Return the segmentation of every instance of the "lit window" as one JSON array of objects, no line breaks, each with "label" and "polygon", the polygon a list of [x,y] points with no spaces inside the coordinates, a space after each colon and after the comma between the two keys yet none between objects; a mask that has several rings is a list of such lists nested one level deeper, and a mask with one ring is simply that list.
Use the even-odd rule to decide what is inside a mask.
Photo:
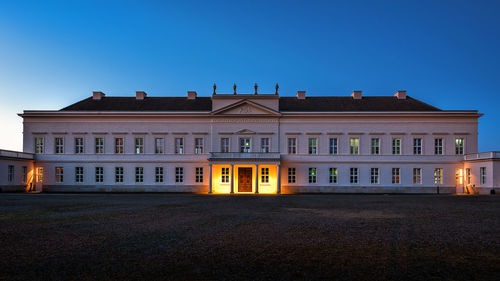
[{"label": "lit window", "polygon": [[355,155],[355,154],[359,154],[359,138],[350,138],[350,154]]},{"label": "lit window", "polygon": [[122,138],[115,138],[115,153],[118,154],[123,154],[124,152],[123,148],[124,146],[124,139]]},{"label": "lit window", "polygon": [[96,183],[102,183],[103,181],[104,174],[103,171],[103,167],[95,167],[95,179]]},{"label": "lit window", "polygon": [[443,139],[441,138],[436,138],[435,141],[435,155],[442,155],[443,153]]},{"label": "lit window", "polygon": [[372,138],[371,141],[371,154],[374,155],[379,155],[380,153],[380,139],[378,138]]},{"label": "lit window", "polygon": [[138,183],[142,183],[143,181],[143,167],[136,167],[135,170],[135,182]]},{"label": "lit window", "polygon": [[163,154],[164,152],[164,138],[155,138],[155,154]]},{"label": "lit window", "polygon": [[337,168],[329,168],[329,183],[332,184],[336,184],[338,181],[338,172]]},{"label": "lit window", "polygon": [[158,183],[162,183],[164,180],[164,171],[163,167],[155,167],[155,182]]},{"label": "lit window", "polygon": [[422,139],[420,138],[414,138],[413,141],[413,154],[416,155],[421,155],[422,153]]},{"label": "lit window", "polygon": [[175,153],[178,154],[184,154],[184,139],[182,138],[175,138]]},{"label": "lit window", "polygon": [[261,138],[261,152],[265,153],[269,153],[270,151],[270,139],[268,138]]},{"label": "lit window", "polygon": [[144,138],[140,137],[139,138],[135,138],[135,154],[143,154],[144,152]]},{"label": "lit window", "polygon": [[308,141],[308,153],[311,154],[318,154],[317,145],[317,138],[309,138]]},{"label": "lit window", "polygon": [[296,154],[297,152],[297,139],[295,138],[288,138],[288,154]]},{"label": "lit window", "polygon": [[198,183],[203,183],[203,167],[196,167],[195,170],[195,182]]},{"label": "lit window", "polygon": [[40,182],[39,183],[43,182],[44,172],[44,171],[43,167],[38,167],[37,169],[36,178],[36,182]]},{"label": "lit window", "polygon": [[329,141],[329,153],[332,154],[338,154],[338,139],[336,138],[330,138]]},{"label": "lit window", "polygon": [[203,138],[195,138],[195,154],[203,154],[203,150],[204,146],[203,142]]},{"label": "lit window", "polygon": [[400,155],[401,153],[401,139],[399,138],[393,138],[392,141],[392,154],[395,155]]},{"label": "lit window", "polygon": [[462,138],[459,138],[455,139],[455,146],[456,144],[455,150],[457,155],[463,155],[464,153],[464,139]]},{"label": "lit window", "polygon": [[78,183],[82,183],[84,178],[84,174],[83,167],[75,167],[75,182]]},{"label": "lit window", "polygon": [[229,142],[229,138],[221,138],[221,152],[226,153],[230,152],[229,148],[230,146]]},{"label": "lit window", "polygon": [[262,168],[261,171],[261,183],[269,183],[269,168]]},{"label": "lit window", "polygon": [[99,137],[95,138],[95,153],[98,154],[103,154],[104,152],[104,138],[102,137]]},{"label": "lit window", "polygon": [[55,138],[55,152],[56,154],[60,154],[64,153],[64,139],[62,137],[59,137]]},{"label": "lit window", "polygon": [[178,183],[182,183],[183,181],[183,174],[184,176],[183,170],[184,172],[183,167],[176,167],[175,170],[175,182]]},{"label": "lit window", "polygon": [[296,181],[296,168],[288,168],[288,183],[295,183]]},{"label": "lit window", "polygon": [[370,179],[371,184],[378,184],[379,182],[379,168],[371,168]]},{"label": "lit window", "polygon": [[350,183],[353,184],[357,184],[358,182],[359,171],[358,168],[350,168]]},{"label": "lit window", "polygon": [[229,183],[229,176],[230,176],[229,172],[229,168],[225,167],[221,168],[221,182],[224,183]]},{"label": "lit window", "polygon": [[123,181],[124,175],[124,171],[123,167],[115,167],[115,182],[118,183],[122,183]]},{"label": "lit window", "polygon": [[309,178],[308,176],[309,183],[316,183],[317,181],[317,169],[315,168],[309,168]]},{"label": "lit window", "polygon": [[58,183],[62,183],[64,179],[64,172],[63,167],[55,167],[55,171],[56,181]]},{"label": "lit window", "polygon": [[420,168],[413,168],[413,184],[422,184],[422,169]]},{"label": "lit window", "polygon": [[443,177],[442,179],[443,173],[443,172],[442,168],[435,168],[434,171],[434,184],[442,184],[443,182]]},{"label": "lit window", "polygon": [[400,168],[392,168],[392,183],[395,184],[399,184],[401,183],[400,176],[401,176],[400,173]]},{"label": "lit window", "polygon": [[486,167],[480,167],[480,184],[484,185],[485,183],[486,185]]},{"label": "lit window", "polygon": [[462,184],[463,184],[463,169],[457,168],[459,169],[455,169],[456,183],[457,185]]},{"label": "lit window", "polygon": [[39,137],[35,138],[35,153],[40,153],[38,154],[44,153],[44,138],[40,138]]},{"label": "lit window", "polygon": [[240,138],[240,153],[247,153],[251,152],[251,146],[250,139],[248,138]]},{"label": "lit window", "polygon": [[8,168],[8,182],[13,182],[14,178],[14,167],[13,165],[9,165]]}]

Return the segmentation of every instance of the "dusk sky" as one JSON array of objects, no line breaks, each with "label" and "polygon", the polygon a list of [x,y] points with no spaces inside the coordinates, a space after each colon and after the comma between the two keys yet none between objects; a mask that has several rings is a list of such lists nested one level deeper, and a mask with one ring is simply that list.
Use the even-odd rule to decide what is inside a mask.
[{"label": "dusk sky", "polygon": [[149,96],[185,96],[188,90],[197,91],[200,96],[210,96],[214,81],[218,86],[218,92],[232,92],[232,84],[237,83],[239,92],[253,92],[253,83],[259,83],[261,92],[273,93],[275,83],[279,82],[281,95],[294,96],[297,90],[306,90],[308,95],[348,96],[353,90],[362,90],[364,95],[391,95],[397,90],[407,90],[408,95],[443,109],[474,109],[485,114],[479,121],[479,151],[500,150],[500,101],[500,1],[351,1],[120,1],[0,1],[0,113],[2,130],[0,149],[22,150],[22,119],[16,114],[33,109],[56,110],[90,96],[92,91],[99,90],[110,96],[134,96],[136,90],[146,91]]}]

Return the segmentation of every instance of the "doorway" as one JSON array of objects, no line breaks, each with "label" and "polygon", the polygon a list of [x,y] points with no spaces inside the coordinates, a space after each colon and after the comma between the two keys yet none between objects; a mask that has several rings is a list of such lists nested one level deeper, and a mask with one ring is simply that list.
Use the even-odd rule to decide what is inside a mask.
[{"label": "doorway", "polygon": [[246,167],[239,167],[238,170],[238,192],[252,192],[252,168]]}]

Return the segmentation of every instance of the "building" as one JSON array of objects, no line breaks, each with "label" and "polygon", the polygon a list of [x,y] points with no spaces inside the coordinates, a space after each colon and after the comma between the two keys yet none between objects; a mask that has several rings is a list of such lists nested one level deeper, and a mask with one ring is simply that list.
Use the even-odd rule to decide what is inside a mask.
[{"label": "building", "polygon": [[[442,110],[406,95],[406,91],[398,91],[392,96],[362,96],[361,91],[355,91],[349,96],[307,96],[303,90],[293,97],[279,96],[277,89],[275,94],[259,94],[256,85],[254,94],[237,94],[235,86],[233,94],[218,94],[214,91],[210,97],[199,97],[196,92],[188,92],[186,97],[148,97],[145,92],[136,92],[136,97],[109,97],[101,92],[94,92],[92,96],[59,110],[49,111],[24,111],[21,115],[24,124],[23,141],[23,164],[15,169],[0,167],[11,175],[8,179],[22,179],[26,187],[33,186],[37,191],[60,192],[112,191],[117,192],[189,192],[223,194],[278,194],[317,192],[416,193],[489,193],[500,186],[498,161],[500,153],[494,152],[478,155],[478,118],[483,115],[474,110]],[[25,170],[17,176],[14,170],[26,168],[33,173],[33,183],[29,180]]]}]

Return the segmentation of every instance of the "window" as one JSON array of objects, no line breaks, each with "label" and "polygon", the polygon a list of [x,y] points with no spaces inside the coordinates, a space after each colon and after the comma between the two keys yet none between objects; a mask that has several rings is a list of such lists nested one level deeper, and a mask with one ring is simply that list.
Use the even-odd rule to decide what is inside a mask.
[{"label": "window", "polygon": [[379,155],[380,153],[380,139],[378,138],[372,138],[371,141],[371,154],[374,155]]},{"label": "window", "polygon": [[22,166],[22,181],[23,183],[27,183],[28,172],[27,167],[28,166]]},{"label": "window", "polygon": [[221,138],[221,152],[226,153],[230,152],[229,146],[230,148],[229,139],[230,138]]},{"label": "window", "polygon": [[462,138],[459,138],[455,139],[455,151],[457,155],[463,155],[464,153],[464,139]]},{"label": "window", "polygon": [[438,138],[436,139],[435,140],[435,155],[442,155],[443,153],[443,140],[442,138]]},{"label": "window", "polygon": [[203,154],[203,146],[204,146],[203,142],[203,138],[195,138],[195,154]]},{"label": "window", "polygon": [[357,184],[358,182],[358,178],[359,172],[358,168],[350,168],[350,183],[353,184]]},{"label": "window", "polygon": [[399,138],[393,138],[392,141],[392,154],[395,155],[400,155],[401,153],[401,139]]},{"label": "window", "polygon": [[63,167],[55,167],[55,171],[56,181],[58,183],[62,183],[64,180],[64,171]]},{"label": "window", "polygon": [[379,182],[379,168],[371,168],[370,179],[371,184],[378,184]]},{"label": "window", "polygon": [[143,167],[136,167],[135,170],[135,182],[138,183],[142,183],[143,181]]},{"label": "window", "polygon": [[250,139],[248,138],[240,138],[240,153],[247,153],[251,152],[251,146]]},{"label": "window", "polygon": [[269,168],[262,168],[261,171],[261,183],[269,183]]},{"label": "window", "polygon": [[155,138],[155,154],[163,154],[164,152],[164,138]]},{"label": "window", "polygon": [[124,152],[123,148],[124,146],[124,139],[122,138],[115,138],[115,153],[118,154],[123,154]]},{"label": "window", "polygon": [[118,183],[123,183],[124,174],[124,170],[123,167],[115,167],[115,182]]},{"label": "window", "polygon": [[103,167],[95,167],[95,182],[98,183],[102,183],[103,181],[104,174],[103,171]]},{"label": "window", "polygon": [[459,185],[459,184],[463,184],[463,169],[457,168],[459,169],[455,169],[456,184]]},{"label": "window", "polygon": [[135,139],[135,154],[143,154],[144,152],[144,138],[140,137],[136,138]]},{"label": "window", "polygon": [[350,154],[354,155],[355,154],[359,154],[359,138],[350,138]]},{"label": "window", "polygon": [[183,171],[183,167],[176,167],[175,170],[175,182],[178,183],[182,183],[183,181],[183,175],[184,175]]},{"label": "window", "polygon": [[315,168],[309,168],[309,174],[308,179],[309,183],[316,183],[317,181],[317,169]]},{"label": "window", "polygon": [[400,168],[392,168],[392,183],[395,184],[399,184],[401,183],[400,176]]},{"label": "window", "polygon": [[329,168],[329,183],[332,184],[336,184],[338,181],[338,172],[337,168]]},{"label": "window", "polygon": [[203,183],[203,167],[196,167],[195,170],[195,182],[198,183]]},{"label": "window", "polygon": [[442,168],[435,168],[434,171],[434,184],[442,184],[443,182],[442,176],[443,174]]},{"label": "window", "polygon": [[485,183],[486,185],[486,167],[480,167],[480,184],[484,185]]},{"label": "window", "polygon": [[420,168],[413,168],[413,184],[422,184],[422,169]]},{"label": "window", "polygon": [[164,172],[163,167],[155,167],[155,182],[158,183],[162,183],[164,180]]},{"label": "window", "polygon": [[261,152],[265,153],[269,153],[270,151],[270,139],[268,138],[261,138]]},{"label": "window", "polygon": [[336,138],[330,138],[329,141],[329,153],[332,154],[338,154],[338,139]]},{"label": "window", "polygon": [[296,181],[296,168],[288,168],[288,183],[295,183]]},{"label": "window", "polygon": [[35,153],[44,153],[44,138],[37,138],[39,137],[35,138]]},{"label": "window", "polygon": [[182,138],[175,138],[175,153],[178,154],[184,154],[184,139]]},{"label": "window", "polygon": [[469,186],[471,183],[471,170],[470,168],[466,168],[466,181]]},{"label": "window", "polygon": [[75,154],[80,154],[84,153],[84,145],[83,138],[82,138],[78,137],[80,138],[75,138]]},{"label": "window", "polygon": [[36,178],[36,182],[40,182],[39,183],[43,182],[44,172],[44,171],[43,167],[38,167],[37,169]]},{"label": "window", "polygon": [[82,183],[83,181],[83,167],[75,167],[75,182],[78,183]]},{"label": "window", "polygon": [[422,153],[422,139],[420,138],[414,138],[413,141],[413,154],[416,155],[421,155]]},{"label": "window", "polygon": [[64,139],[62,137],[59,137],[55,138],[55,152],[56,154],[60,154],[64,153]]},{"label": "window", "polygon": [[98,154],[103,154],[104,152],[104,138],[102,137],[99,137],[95,138],[95,153]]},{"label": "window", "polygon": [[229,183],[229,168],[223,167],[221,170],[221,182],[224,183]]},{"label": "window", "polygon": [[317,138],[309,138],[308,141],[308,154],[318,154],[317,145]]},{"label": "window", "polygon": [[288,144],[288,154],[296,154],[297,152],[297,139],[295,138],[288,138],[287,142]]},{"label": "window", "polygon": [[14,178],[14,166],[12,165],[8,165],[8,182],[13,182]]}]

